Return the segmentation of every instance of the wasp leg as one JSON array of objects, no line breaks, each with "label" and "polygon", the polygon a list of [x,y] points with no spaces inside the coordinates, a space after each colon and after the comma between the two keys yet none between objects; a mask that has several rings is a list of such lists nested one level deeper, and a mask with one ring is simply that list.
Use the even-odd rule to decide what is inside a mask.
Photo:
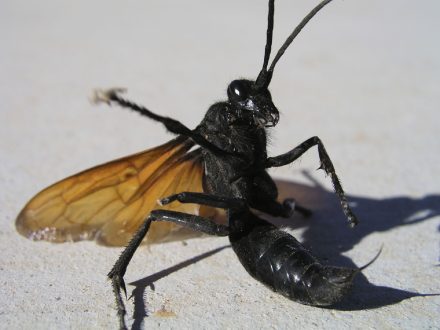
[{"label": "wasp leg", "polygon": [[247,208],[247,204],[243,199],[237,198],[231,198],[213,195],[208,194],[204,193],[188,192],[182,192],[167,197],[159,201],[163,205],[169,204],[174,201],[178,201],[182,203],[192,203],[209,206],[217,208],[230,209],[240,209]]},{"label": "wasp leg", "polygon": [[124,303],[121,296],[121,290],[126,294],[126,289],[123,277],[126,271],[128,265],[138,247],[148,232],[150,226],[153,221],[169,221],[206,234],[218,236],[226,236],[229,234],[229,230],[228,226],[216,224],[209,219],[194,215],[179,212],[164,210],[153,210],[133,237],[112,268],[108,275],[112,282],[113,292],[114,290],[117,305],[120,329],[126,329],[125,320],[126,311]]},{"label": "wasp leg", "polygon": [[252,193],[249,204],[253,208],[260,211],[275,217],[279,217],[290,218],[293,214],[296,211],[306,217],[310,216],[312,212],[297,204],[295,200],[291,198],[286,199],[281,203],[277,201],[278,195],[278,190],[277,186],[270,175],[265,171],[261,171],[253,177],[253,182]]},{"label": "wasp leg", "polygon": [[[184,192],[172,195],[159,201],[160,205],[165,205],[175,201],[178,201],[182,203],[192,203],[210,206],[215,208],[232,209],[236,209],[240,210],[248,208],[245,201],[239,198],[230,198],[202,193],[188,192]],[[251,207],[271,215],[279,217],[289,217],[296,211],[307,217],[311,215],[311,211],[297,204],[294,199],[287,199],[281,204],[273,200],[261,200],[261,203],[255,203],[255,205],[251,205]]]},{"label": "wasp leg", "polygon": [[[202,193],[188,192],[183,192],[165,198],[159,201],[163,206],[177,200],[182,203],[192,203],[227,209],[240,209],[247,208],[247,206],[243,199],[235,198],[230,198]],[[297,204],[294,199],[287,199],[281,204],[274,200],[264,199],[258,200],[251,203],[251,207],[273,216],[289,218],[295,210],[296,211],[307,217],[311,215],[311,211]]]},{"label": "wasp leg", "polygon": [[116,103],[122,107],[130,109],[139,113],[142,115],[159,122],[163,124],[168,131],[174,134],[186,136],[190,138],[199,145],[219,155],[231,155],[231,153],[222,150],[208,141],[204,137],[187,127],[179,121],[168,117],[161,116],[152,112],[146,108],[123,98],[119,96],[120,93],[125,92],[125,89],[119,88],[112,88],[114,89],[102,90],[95,90],[94,101],[95,103],[99,103],[103,102],[109,104],[112,102]]},{"label": "wasp leg", "polygon": [[265,199],[261,198],[257,198],[251,202],[251,207],[255,209],[263,212],[272,216],[279,217],[289,218],[296,212],[300,213],[302,216],[307,217],[311,216],[312,211],[302,206],[297,204],[293,198],[287,198],[281,203],[275,200]]},{"label": "wasp leg", "polygon": [[274,157],[267,158],[266,163],[266,168],[283,166],[293,162],[306,152],[307,150],[316,145],[318,146],[318,152],[321,164],[319,168],[324,170],[331,178],[335,191],[339,198],[343,210],[351,226],[354,226],[359,222],[349,206],[342,187],[338,178],[331,160],[327,153],[321,140],[316,136],[305,141],[292,150],[284,154]]}]

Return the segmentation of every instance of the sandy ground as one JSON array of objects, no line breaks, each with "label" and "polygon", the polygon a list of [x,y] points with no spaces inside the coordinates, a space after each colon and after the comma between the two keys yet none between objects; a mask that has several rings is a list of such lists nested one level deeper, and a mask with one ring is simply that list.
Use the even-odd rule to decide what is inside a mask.
[{"label": "sandy ground", "polygon": [[[312,150],[295,164],[270,172],[280,179],[283,195],[291,195],[316,212],[309,221],[296,216],[282,224],[326,263],[350,266],[366,264],[383,245],[381,257],[356,280],[352,295],[334,309],[309,308],[281,297],[249,277],[236,258],[225,237],[198,239],[140,248],[126,274],[128,290],[135,297],[128,303],[130,327],[167,328],[253,329],[257,328],[420,329],[440,328],[439,312],[440,297],[428,294],[440,293],[439,273],[440,149],[440,61],[438,1],[377,0],[347,1],[335,0],[306,28],[278,64],[271,87],[274,101],[282,113],[279,125],[271,131],[270,155],[285,152],[315,134],[322,138],[361,222],[353,231],[347,227],[328,179],[318,170],[317,152]],[[15,232],[14,219],[27,200],[47,185],[85,168],[163,143],[172,137],[159,125],[117,107],[93,106],[86,99],[94,87],[128,86],[129,97],[160,113],[175,117],[194,128],[212,102],[224,99],[227,83],[238,77],[255,78],[261,66],[265,39],[267,2],[263,1],[225,1],[209,4],[205,1],[77,1],[73,2],[6,0],[0,3],[0,251],[0,329],[117,328],[112,292],[105,277],[121,250],[99,246],[92,242],[56,244],[29,241]],[[276,49],[313,5],[309,0],[277,1],[274,43]]]}]

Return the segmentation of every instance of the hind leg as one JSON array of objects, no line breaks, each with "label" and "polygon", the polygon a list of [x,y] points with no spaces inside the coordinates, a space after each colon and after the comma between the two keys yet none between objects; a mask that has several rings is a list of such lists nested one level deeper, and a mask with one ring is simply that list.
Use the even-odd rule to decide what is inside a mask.
[{"label": "hind leg", "polygon": [[126,271],[127,267],[135,252],[146,235],[153,221],[169,221],[210,235],[221,236],[226,236],[229,234],[229,230],[228,226],[216,224],[209,219],[194,215],[179,212],[164,210],[156,210],[152,212],[141,226],[120,256],[107,276],[111,279],[113,290],[115,295],[119,319],[120,329],[126,329],[125,320],[126,310],[121,294],[121,290],[126,294],[126,289],[123,277]]},{"label": "hind leg", "polygon": [[275,183],[271,177],[267,172],[263,171],[253,178],[252,196],[250,206],[255,209],[263,212],[272,216],[288,218],[292,216],[295,211],[306,217],[310,216],[313,212],[297,204],[293,198],[286,199],[281,203],[277,202],[278,193],[278,189]]}]

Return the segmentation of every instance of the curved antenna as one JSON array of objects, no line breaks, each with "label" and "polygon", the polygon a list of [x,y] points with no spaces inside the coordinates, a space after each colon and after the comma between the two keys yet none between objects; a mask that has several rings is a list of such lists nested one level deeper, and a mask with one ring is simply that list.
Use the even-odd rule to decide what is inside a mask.
[{"label": "curved antenna", "polygon": [[278,61],[285,51],[307,23],[326,5],[333,0],[324,0],[313,9],[300,23],[286,40],[276,55],[269,69],[269,72],[273,72],[275,66]]}]

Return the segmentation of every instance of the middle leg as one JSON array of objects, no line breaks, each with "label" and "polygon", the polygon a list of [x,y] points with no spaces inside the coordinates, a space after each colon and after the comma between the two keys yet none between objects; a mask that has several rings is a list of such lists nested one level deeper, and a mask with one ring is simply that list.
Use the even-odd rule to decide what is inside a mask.
[{"label": "middle leg", "polygon": [[180,192],[182,193],[175,194],[162,199],[158,202],[162,205],[166,205],[174,201],[178,201],[181,203],[192,203],[209,206],[217,208],[230,209],[243,209],[248,207],[244,199],[237,198],[233,198],[214,195],[209,194],[205,193],[189,192]]}]

